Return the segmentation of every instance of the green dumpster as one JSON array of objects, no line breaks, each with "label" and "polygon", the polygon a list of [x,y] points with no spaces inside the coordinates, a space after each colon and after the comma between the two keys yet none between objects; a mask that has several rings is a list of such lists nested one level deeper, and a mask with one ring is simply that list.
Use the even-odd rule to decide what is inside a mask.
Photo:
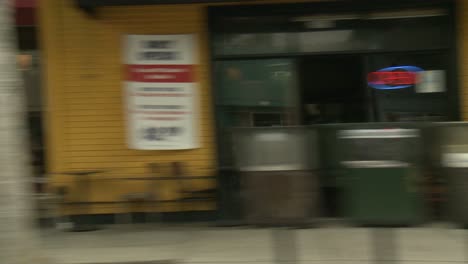
[{"label": "green dumpster", "polygon": [[436,135],[439,145],[440,167],[441,165],[440,185],[448,188],[443,198],[447,198],[444,202],[444,204],[448,219],[463,227],[468,227],[468,139],[467,135],[468,131],[468,122],[446,122],[434,124]]},{"label": "green dumpster", "polygon": [[419,162],[421,158],[420,130],[414,129],[397,128],[393,129],[372,128],[360,129],[354,128],[339,131],[338,138],[343,150],[341,161],[342,168],[341,181],[344,191],[342,203],[345,217],[355,224],[381,226],[409,225],[421,223],[425,218],[425,205],[423,197],[422,178]]},{"label": "green dumpster", "polygon": [[[467,192],[468,188],[468,152],[448,153],[443,153],[442,162],[446,176],[448,185],[448,201],[447,205],[448,209],[449,219],[465,227],[468,227],[468,196]],[[461,145],[457,146],[466,150],[468,146]]]},{"label": "green dumpster", "polygon": [[407,163],[396,161],[358,161],[344,163],[345,170],[344,177],[345,188],[344,201],[345,215],[354,223],[366,225],[404,225],[420,223],[423,219],[424,211],[423,201],[421,197],[417,183],[418,173],[416,169],[412,167]]}]

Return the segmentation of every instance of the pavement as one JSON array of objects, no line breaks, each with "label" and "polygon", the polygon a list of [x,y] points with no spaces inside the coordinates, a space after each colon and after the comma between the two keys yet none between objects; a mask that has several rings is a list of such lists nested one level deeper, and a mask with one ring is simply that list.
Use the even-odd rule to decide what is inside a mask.
[{"label": "pavement", "polygon": [[457,229],[444,224],[410,228],[363,228],[340,226],[333,226],[305,229],[291,229],[240,227],[223,228],[204,225],[160,225],[138,224],[140,225],[108,226],[99,231],[77,233],[54,230],[41,230],[41,244],[43,252],[59,263],[67,264],[72,263],[137,263],[141,261],[161,261],[153,263],[194,263],[258,264],[283,263],[370,264],[382,259],[384,263],[415,264],[446,264],[465,263],[468,259],[468,230]]}]

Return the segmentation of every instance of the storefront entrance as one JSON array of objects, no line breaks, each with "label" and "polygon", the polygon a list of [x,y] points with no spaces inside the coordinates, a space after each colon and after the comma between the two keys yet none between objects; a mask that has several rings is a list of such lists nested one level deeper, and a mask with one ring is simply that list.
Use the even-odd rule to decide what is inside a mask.
[{"label": "storefront entrance", "polygon": [[[213,8],[211,14],[212,45],[219,153],[219,166],[227,170],[234,167],[230,131],[235,127],[302,126],[321,124],[375,122],[450,121],[459,120],[457,88],[455,40],[453,32],[452,8],[438,1],[425,1],[425,5],[413,3],[407,8],[404,2],[384,1],[382,3],[350,4],[346,2],[295,4],[287,5],[223,7]],[[321,178],[321,188],[324,195],[325,215],[339,217],[340,213],[334,201],[341,194],[329,174]],[[322,169],[328,166],[322,162]]]}]

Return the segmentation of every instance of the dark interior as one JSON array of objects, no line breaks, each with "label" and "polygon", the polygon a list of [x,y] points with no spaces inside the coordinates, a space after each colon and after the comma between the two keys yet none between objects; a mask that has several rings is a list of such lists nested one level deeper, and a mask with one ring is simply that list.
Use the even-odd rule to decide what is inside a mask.
[{"label": "dark interior", "polygon": [[336,56],[307,56],[300,60],[299,73],[302,105],[304,106],[304,124],[324,123],[363,122],[367,121],[366,104],[366,86],[363,82],[364,70],[363,63],[361,57],[356,55],[340,55]]}]

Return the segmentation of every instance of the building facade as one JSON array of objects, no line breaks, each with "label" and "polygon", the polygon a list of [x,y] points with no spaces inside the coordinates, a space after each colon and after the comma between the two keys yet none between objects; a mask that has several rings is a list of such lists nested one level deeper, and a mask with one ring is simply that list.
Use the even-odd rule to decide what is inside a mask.
[{"label": "building facade", "polygon": [[[183,162],[184,175],[208,177],[191,182],[191,189],[215,188],[218,182],[210,178],[231,167],[227,129],[233,126],[305,125],[318,123],[441,120],[449,121],[464,120],[468,117],[468,55],[467,51],[468,5],[463,1],[397,1],[376,5],[368,1],[249,1],[233,2],[201,1],[195,4],[167,4],[107,6],[101,1],[46,0],[40,6],[41,43],[46,97],[45,116],[48,171],[53,185],[67,187],[71,200],[79,200],[82,193],[76,179],[61,172],[98,169],[106,172],[93,177],[91,191],[87,198],[94,203],[90,212],[94,214],[118,213],[128,210],[119,200],[122,195],[144,189],[147,183],[123,181],[118,178],[148,175],[148,164],[157,163],[160,175],[171,174],[171,161]],[[197,55],[197,62],[193,69],[198,88],[197,148],[182,150],[136,150],[128,148],[124,88],[126,77],[123,55],[125,51],[123,39],[126,35],[167,35],[191,34],[196,39],[193,53]],[[417,94],[404,89],[397,95],[392,95],[382,89],[368,90],[369,74],[383,69],[403,65],[443,74],[440,91]],[[181,197],[174,182],[166,181],[159,189],[164,200],[174,201]],[[215,203],[191,203],[189,210],[210,210],[215,208]],[[167,202],[160,210],[165,211],[185,210],[176,203]],[[392,88],[398,85],[378,78],[379,83]],[[80,208],[69,205],[70,213],[79,213]],[[421,86],[417,89],[433,89]]]}]

